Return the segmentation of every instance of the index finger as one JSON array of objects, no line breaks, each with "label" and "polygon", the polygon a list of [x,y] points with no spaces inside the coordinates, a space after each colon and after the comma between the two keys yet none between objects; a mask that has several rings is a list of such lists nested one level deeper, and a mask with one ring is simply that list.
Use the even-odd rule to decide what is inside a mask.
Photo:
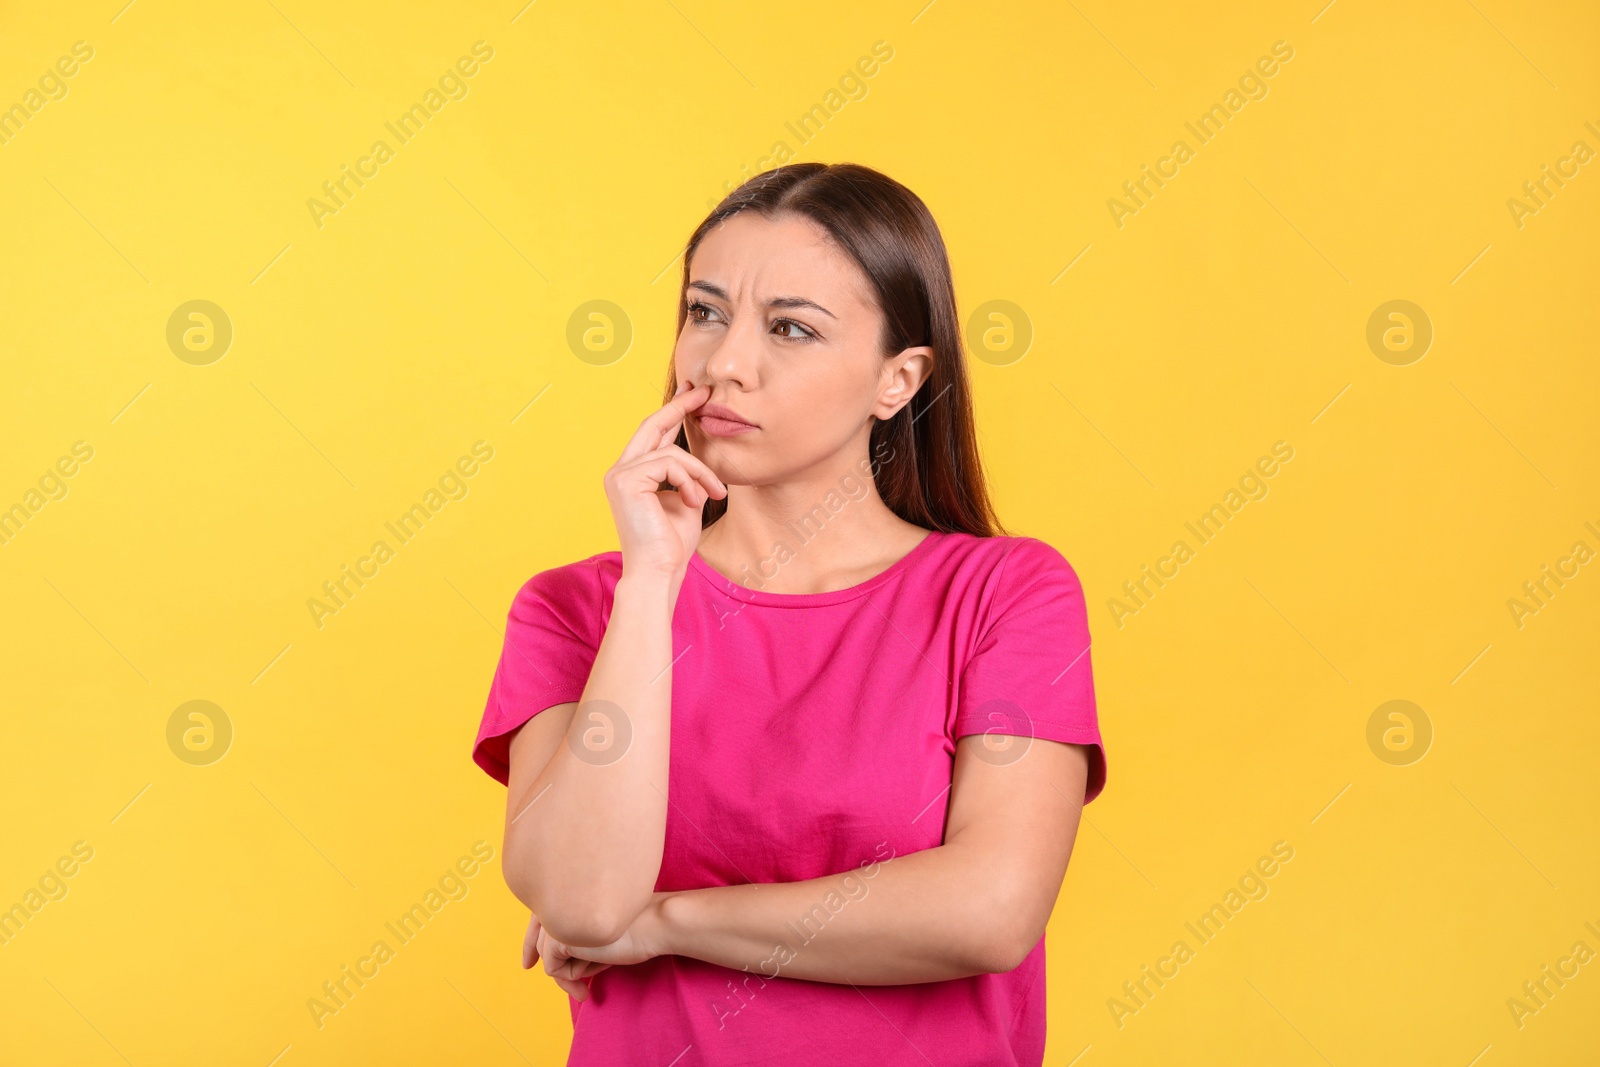
[{"label": "index finger", "polygon": [[702,403],[709,394],[699,392],[707,386],[697,385],[677,394],[662,407],[644,419],[620,455],[619,461],[631,459],[653,451],[674,436],[690,410]]},{"label": "index finger", "polygon": [[522,965],[524,969],[531,969],[538,959],[537,943],[541,927],[540,923],[536,915],[530,914],[530,920],[522,948]]}]

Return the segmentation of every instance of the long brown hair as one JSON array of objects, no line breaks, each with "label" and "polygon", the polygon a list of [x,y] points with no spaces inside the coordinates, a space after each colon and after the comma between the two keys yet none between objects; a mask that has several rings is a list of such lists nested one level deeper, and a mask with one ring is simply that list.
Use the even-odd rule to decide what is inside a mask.
[{"label": "long brown hair", "polygon": [[[881,348],[886,358],[912,346],[930,346],[934,354],[931,374],[908,403],[889,419],[874,422],[868,453],[878,458],[887,447],[887,460],[875,466],[874,482],[881,499],[900,519],[925,528],[987,537],[1006,534],[990,502],[977,447],[971,394],[950,266],[940,231],[925,204],[911,190],[883,174],[858,164],[786,164],[755,176],[733,191],[700,223],[686,246],[678,311],[678,334],[685,325],[691,260],[700,242],[717,224],[747,209],[771,219],[788,212],[818,223],[865,273],[885,318]],[[703,528],[724,515],[728,501],[711,499],[703,506]],[[671,399],[677,385],[670,361],[662,403]],[[675,443],[688,450],[687,432],[681,428]]]}]

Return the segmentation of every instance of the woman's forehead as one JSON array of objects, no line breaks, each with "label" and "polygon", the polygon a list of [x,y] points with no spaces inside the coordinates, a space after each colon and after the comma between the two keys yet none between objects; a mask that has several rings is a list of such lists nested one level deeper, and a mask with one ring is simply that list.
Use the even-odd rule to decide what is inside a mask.
[{"label": "woman's forehead", "polygon": [[702,239],[691,262],[690,283],[702,282],[715,286],[735,302],[764,304],[774,298],[797,297],[812,300],[840,316],[841,309],[858,311],[871,305],[861,270],[822,227],[811,220],[792,214],[769,220],[754,212],[743,212],[719,224]]}]

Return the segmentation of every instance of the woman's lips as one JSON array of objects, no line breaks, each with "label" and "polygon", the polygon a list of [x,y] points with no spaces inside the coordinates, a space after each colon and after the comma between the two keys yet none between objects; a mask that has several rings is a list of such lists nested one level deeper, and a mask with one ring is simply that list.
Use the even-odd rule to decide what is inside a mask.
[{"label": "woman's lips", "polygon": [[697,422],[703,431],[713,436],[722,437],[730,437],[756,430],[756,426],[711,415],[703,415],[698,417]]}]

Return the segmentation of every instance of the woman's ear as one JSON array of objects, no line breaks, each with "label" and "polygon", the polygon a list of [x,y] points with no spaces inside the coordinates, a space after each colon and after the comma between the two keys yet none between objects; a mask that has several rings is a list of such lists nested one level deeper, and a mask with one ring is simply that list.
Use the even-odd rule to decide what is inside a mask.
[{"label": "woman's ear", "polygon": [[885,422],[905,406],[932,374],[935,350],[928,346],[917,346],[905,349],[885,362],[883,385],[873,415]]}]

